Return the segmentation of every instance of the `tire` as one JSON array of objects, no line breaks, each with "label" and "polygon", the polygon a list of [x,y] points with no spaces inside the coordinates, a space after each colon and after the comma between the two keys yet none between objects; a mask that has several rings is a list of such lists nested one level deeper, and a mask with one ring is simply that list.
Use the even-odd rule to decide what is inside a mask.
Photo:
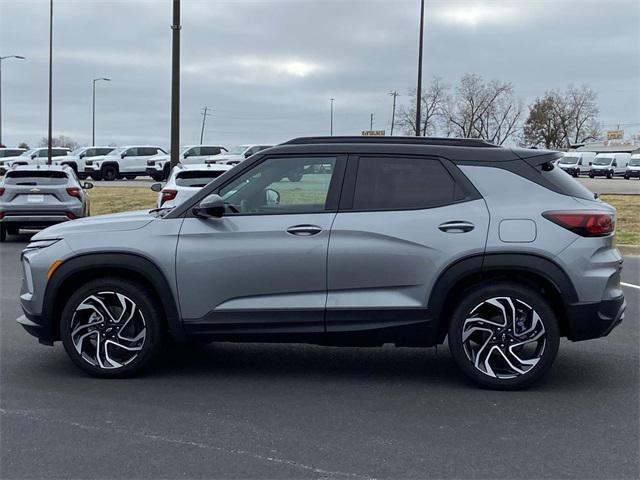
[{"label": "tire", "polygon": [[593,178],[592,179],[594,178],[594,174],[593,173],[589,173],[589,178]]},{"label": "tire", "polygon": [[95,173],[97,174],[93,174],[89,177],[92,177],[90,178],[96,181],[101,181],[103,178],[101,174]]},{"label": "tire", "polygon": [[[476,285],[463,293],[452,315],[448,333],[449,348],[458,367],[472,380],[483,387],[499,390],[514,390],[527,387],[542,378],[551,368],[558,351],[560,335],[556,315],[547,300],[535,290],[517,283],[497,282]],[[506,320],[510,317],[511,304],[522,314],[514,324]],[[514,333],[518,328],[525,329],[519,333]],[[511,365],[506,362],[505,357],[512,361]],[[466,341],[463,341],[463,333],[466,333]],[[532,330],[526,337],[522,334]],[[527,364],[522,360],[531,362]]]},{"label": "tire", "polygon": [[[148,368],[162,347],[164,334],[162,314],[153,301],[154,295],[148,288],[118,277],[106,277],[91,281],[79,288],[69,299],[63,309],[60,324],[60,335],[65,349],[70,358],[80,369],[93,376],[103,378],[119,378],[137,375]],[[107,348],[95,348],[98,338],[103,346],[109,343]],[[131,316],[128,320],[118,321],[121,315]],[[125,312],[122,308],[123,304],[128,308]]]},{"label": "tire", "polygon": [[626,174],[625,173],[624,178],[625,180],[629,180],[630,178],[630,176]]},{"label": "tire", "polygon": [[156,182],[160,182],[164,180],[164,176],[163,175],[159,175],[153,174],[155,175],[150,175],[153,181],[154,180]]},{"label": "tire", "polygon": [[163,173],[162,177],[160,181],[167,181],[170,175],[171,169],[170,165],[167,164],[163,169]]},{"label": "tire", "polygon": [[118,175],[118,171],[116,167],[112,166],[106,166],[102,168],[101,173],[102,178],[106,181],[113,181],[117,179]]},{"label": "tire", "polygon": [[5,242],[7,233],[6,231],[6,227],[2,225],[0,225],[0,242]]},{"label": "tire", "polygon": [[7,234],[12,235],[18,235],[19,233],[19,227],[11,227],[7,226],[6,228]]},{"label": "tire", "polygon": [[611,179],[613,177],[613,173],[611,172],[607,172],[606,177],[607,179]]},{"label": "tire", "polygon": [[77,173],[78,179],[83,180],[84,180],[89,177],[86,174],[82,173]]}]

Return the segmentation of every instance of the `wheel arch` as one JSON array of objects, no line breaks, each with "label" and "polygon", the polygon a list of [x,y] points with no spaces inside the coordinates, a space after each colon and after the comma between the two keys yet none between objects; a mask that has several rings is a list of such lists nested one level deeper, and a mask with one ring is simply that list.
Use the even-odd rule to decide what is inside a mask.
[{"label": "wheel arch", "polygon": [[506,280],[518,282],[543,292],[550,302],[558,318],[561,335],[566,336],[569,329],[568,325],[567,306],[578,301],[576,290],[566,273],[553,260],[534,254],[510,253],[477,255],[459,260],[445,269],[434,284],[428,305],[429,314],[437,323],[437,343],[442,343],[445,338],[454,305],[468,287],[477,284],[500,280]]},{"label": "wheel arch", "polygon": [[65,261],[54,273],[48,283],[45,293],[43,305],[43,316],[50,319],[52,339],[59,340],[59,329],[62,311],[66,301],[78,286],[83,284],[90,280],[104,276],[119,276],[142,283],[153,291],[159,304],[163,311],[167,329],[174,338],[183,339],[183,330],[176,299],[165,276],[157,266],[149,259],[138,254],[114,252],[112,253],[88,254],[77,256]]}]

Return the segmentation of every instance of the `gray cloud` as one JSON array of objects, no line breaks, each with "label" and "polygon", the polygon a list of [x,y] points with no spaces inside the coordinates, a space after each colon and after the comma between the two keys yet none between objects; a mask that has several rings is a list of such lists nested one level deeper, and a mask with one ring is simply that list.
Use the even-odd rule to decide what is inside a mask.
[{"label": "gray cloud", "polygon": [[[182,59],[182,143],[196,142],[200,136],[200,110],[205,104],[214,109],[208,120],[206,140],[229,145],[239,142],[278,142],[297,135],[329,133],[329,97],[335,97],[335,133],[356,134],[368,126],[370,112],[376,113],[375,127],[388,129],[391,113],[390,90],[396,89],[404,95],[415,84],[418,1],[304,1],[205,1],[183,0]],[[600,91],[601,118],[605,124],[623,123],[631,133],[640,130],[640,32],[640,4],[636,1],[543,0],[501,1],[427,1],[425,78],[436,75],[453,84],[467,71],[512,82],[527,104],[546,90],[585,83]],[[113,82],[98,84],[97,142],[168,144],[169,125],[171,1],[55,0],[54,132],[89,142],[91,130],[91,78],[108,76]],[[1,0],[0,5],[0,55],[23,54],[28,61],[3,61],[3,141],[11,146],[23,140],[34,145],[47,131],[48,0]]]}]

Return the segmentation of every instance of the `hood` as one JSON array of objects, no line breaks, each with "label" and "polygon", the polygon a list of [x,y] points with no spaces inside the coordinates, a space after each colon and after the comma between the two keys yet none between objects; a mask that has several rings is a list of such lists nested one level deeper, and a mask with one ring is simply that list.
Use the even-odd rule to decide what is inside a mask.
[{"label": "hood", "polygon": [[[88,160],[95,161],[93,162],[100,161],[106,160],[104,159],[108,157],[108,155],[98,155],[100,156],[87,157],[86,156],[85,161]],[[120,160],[120,157],[118,156],[113,156],[114,159]]]},{"label": "hood", "polygon": [[52,157],[52,161],[57,161],[74,160],[78,160],[79,158],[79,156],[75,155],[69,155],[65,156],[54,156]]},{"label": "hood", "polygon": [[32,237],[35,240],[54,238],[62,238],[71,234],[83,234],[92,232],[115,231],[127,231],[139,229],[156,219],[148,210],[135,211],[81,218],[79,219],[54,225],[43,230]]},{"label": "hood", "polygon": [[161,153],[162,154],[157,154],[150,157],[149,158],[150,162],[151,160],[156,161],[160,161],[169,160],[170,156],[171,155],[167,154]]},{"label": "hood", "polygon": [[224,154],[219,154],[210,157],[210,160],[218,162],[218,161],[235,160],[243,160],[245,159],[244,155]]}]

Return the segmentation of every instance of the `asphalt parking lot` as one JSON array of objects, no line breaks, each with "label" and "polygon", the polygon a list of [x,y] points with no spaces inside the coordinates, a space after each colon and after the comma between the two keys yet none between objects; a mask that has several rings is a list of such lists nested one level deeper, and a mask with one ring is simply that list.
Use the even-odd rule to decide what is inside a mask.
[{"label": "asphalt parking lot", "polygon": [[[639,478],[639,345],[640,289],[625,287],[628,304],[626,320],[606,338],[582,343],[563,341],[558,359],[548,379],[525,392],[493,392],[474,388],[458,373],[445,347],[427,350],[402,348],[344,349],[297,345],[218,344],[169,350],[155,370],[143,378],[124,380],[99,380],[87,377],[72,365],[59,344],[52,348],[39,345],[13,321],[21,313],[16,294],[19,281],[18,256],[29,237],[23,236],[0,246],[0,433],[0,478],[423,478]],[[640,284],[640,257],[625,258],[624,282]]]}]

